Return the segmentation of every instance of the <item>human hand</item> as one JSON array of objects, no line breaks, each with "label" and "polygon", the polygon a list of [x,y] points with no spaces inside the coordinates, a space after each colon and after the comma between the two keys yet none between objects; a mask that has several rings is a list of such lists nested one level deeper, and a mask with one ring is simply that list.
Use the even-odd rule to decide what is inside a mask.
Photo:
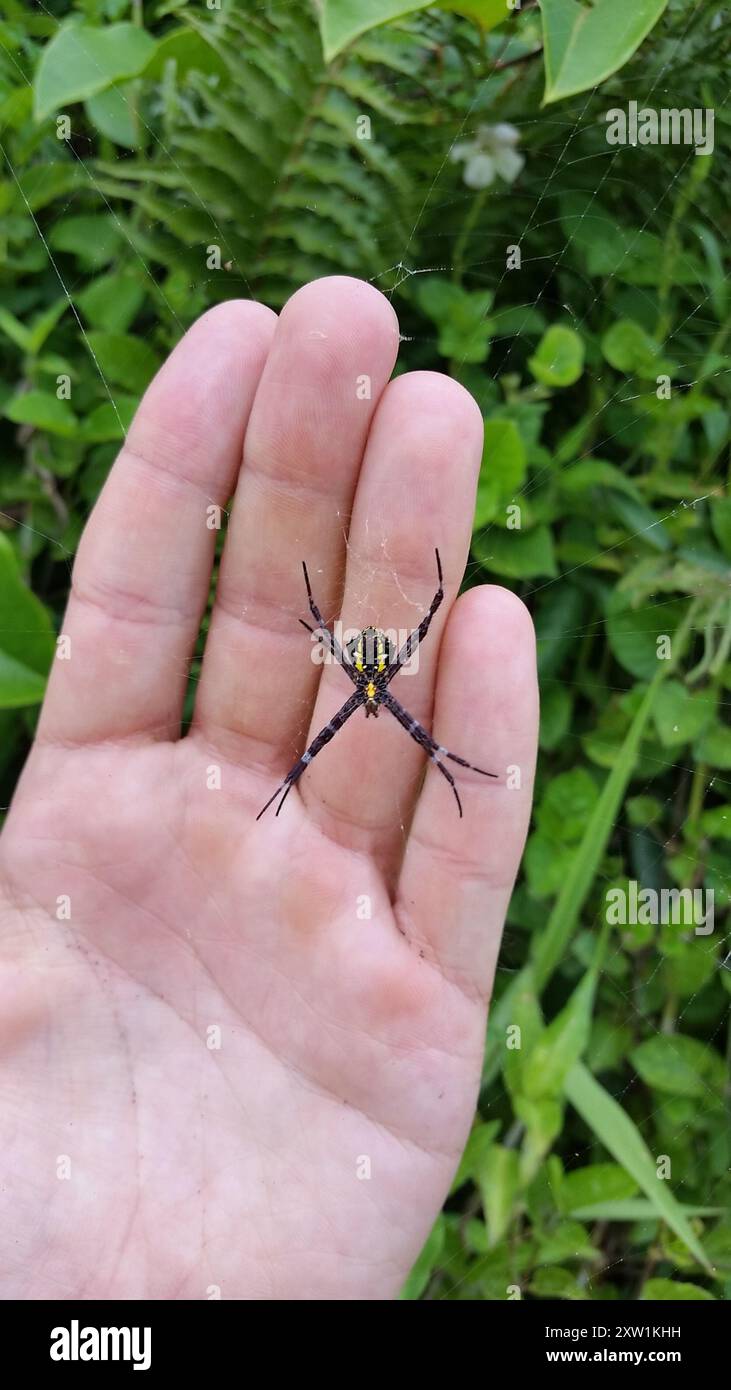
[{"label": "human hand", "polygon": [[[0,1295],[21,1298],[195,1298],[331,1299],[389,1298],[396,1295],[446,1195],[473,1117],[481,1066],[486,1010],[504,917],[528,824],[537,721],[534,639],[521,601],[497,586],[474,587],[454,603],[467,558],[483,432],[479,409],[461,386],[444,375],[416,371],[389,382],[398,347],[398,325],[388,301],[361,281],[336,278],[311,283],[292,298],[279,318],[254,302],[221,304],[193,325],[149,389],[81,541],[63,630],[69,659],[57,659],[32,749],[0,842],[0,1031],[4,1128],[0,1183]],[[319,609],[350,627],[415,628],[434,597],[438,546],[447,594],[419,651],[419,673],[397,675],[391,692],[452,752],[499,775],[496,782],[451,764],[465,813],[461,820],[450,787],[422,752],[386,709],[376,721],[358,711],[306,770],[279,815],[257,815],[298,755],[354,690],[340,666],[312,661],[314,645],[296,619],[309,618],[301,562],[306,560]],[[209,517],[235,493],[191,729],[179,737],[189,666],[209,590],[215,538]],[[508,765],[521,769],[521,789],[506,786]]]}]

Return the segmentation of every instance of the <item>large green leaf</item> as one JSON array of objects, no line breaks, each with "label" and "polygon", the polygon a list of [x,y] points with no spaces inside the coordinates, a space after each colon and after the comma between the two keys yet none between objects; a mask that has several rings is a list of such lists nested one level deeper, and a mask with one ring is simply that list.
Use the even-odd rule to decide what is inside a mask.
[{"label": "large green leaf", "polygon": [[131,23],[121,23],[102,28],[92,28],[71,20],[60,28],[43,50],[34,79],[34,113],[37,120],[42,120],[51,114],[61,112],[66,105],[85,100],[106,89],[116,82],[139,75],[155,51],[155,41],[140,27]]},{"label": "large green leaf", "polygon": [[182,27],[168,32],[158,42],[142,74],[144,78],[159,81],[165,76],[168,65],[174,63],[178,78],[192,71],[226,77],[228,70],[225,63],[203,34],[188,28]]},{"label": "large green leaf", "polygon": [[542,14],[546,78],[544,102],[553,102],[596,86],[626,63],[663,13],[668,0],[595,0],[590,4],[583,0],[540,0]]},{"label": "large green leaf", "polygon": [[[361,34],[377,26],[430,7],[434,4],[434,0],[420,0],[419,4],[408,0],[322,0],[318,7],[320,28],[325,59],[328,63],[344,48]],[[440,5],[438,0],[437,5],[441,8],[461,13],[479,21],[482,27],[487,30],[495,27],[506,19],[509,13],[505,0],[446,0]]]},{"label": "large green leaf", "polygon": [[567,1098],[606,1148],[634,1179],[652,1203],[657,1213],[684,1243],[699,1263],[710,1273],[710,1264],[686,1215],[664,1179],[659,1178],[653,1157],[637,1127],[623,1109],[579,1061],[569,1072],[564,1087]]}]

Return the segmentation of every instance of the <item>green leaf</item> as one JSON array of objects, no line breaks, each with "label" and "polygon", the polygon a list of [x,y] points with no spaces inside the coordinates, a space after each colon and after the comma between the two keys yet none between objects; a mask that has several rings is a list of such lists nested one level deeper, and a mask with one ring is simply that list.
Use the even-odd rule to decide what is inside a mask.
[{"label": "green leaf", "polygon": [[79,435],[86,443],[97,443],[110,442],[123,439],[131,423],[138,405],[138,398],[124,395],[114,396],[114,401],[104,401],[93,410],[84,420],[79,430]]},{"label": "green leaf", "polygon": [[659,1301],[663,1300],[678,1301],[706,1300],[715,1301],[714,1295],[700,1286],[691,1283],[662,1278],[653,1278],[646,1281],[640,1294],[640,1300],[645,1301]]},{"label": "green leaf", "polygon": [[579,767],[559,774],[550,781],[536,811],[536,823],[540,831],[554,844],[564,841],[573,842],[581,839],[590,816],[596,806],[599,796],[597,781],[585,767]]},{"label": "green leaf", "polygon": [[0,709],[20,708],[40,703],[44,696],[46,681],[40,674],[14,658],[0,648]]},{"label": "green leaf", "polygon": [[707,730],[699,739],[693,750],[696,760],[726,770],[731,770],[731,732],[727,727],[718,725]]},{"label": "green leaf", "polygon": [[20,174],[20,183],[23,194],[33,212],[40,210],[58,197],[83,185],[88,186],[88,173],[85,168],[77,162],[69,163],[67,159],[53,162],[34,164]]},{"label": "green leaf", "polygon": [[522,438],[514,421],[509,419],[496,419],[485,421],[483,454],[480,475],[478,482],[474,529],[479,530],[494,518],[499,508],[512,500],[524,481],[526,469],[526,453]]},{"label": "green leaf", "polygon": [[[615,215],[597,201],[595,193],[574,191],[561,198],[561,216],[566,236],[581,258],[589,277],[616,279],[634,285],[657,285],[662,274],[663,242],[641,226],[621,225]],[[703,277],[685,256],[680,266],[676,261],[674,276],[677,283],[695,283]]]},{"label": "green leaf", "polygon": [[168,33],[158,41],[152,54],[141,75],[147,80],[158,81],[163,78],[168,64],[174,62],[178,81],[193,71],[225,78],[230,74],[225,62],[201,32],[186,28],[179,28]]},{"label": "green leaf", "polygon": [[[329,63],[345,47],[361,34],[377,26],[430,7],[435,0],[420,0],[420,4],[407,0],[345,0],[322,0],[318,7],[320,28],[325,60]],[[444,0],[440,8],[455,11],[475,19],[487,30],[495,27],[507,18],[505,0]]]},{"label": "green leaf", "polygon": [[524,867],[529,888],[532,896],[538,899],[555,895],[560,890],[574,858],[575,847],[567,845],[558,845],[537,831],[530,835],[524,858]]},{"label": "green leaf", "polygon": [[501,1126],[499,1121],[492,1121],[488,1123],[476,1123],[471,1132],[451,1188],[452,1193],[456,1191],[466,1182],[470,1180],[475,1181],[483,1163]]},{"label": "green leaf", "polygon": [[29,341],[29,331],[10,311],[0,305],[0,328],[20,350],[27,353]]},{"label": "green leaf", "polygon": [[589,971],[573,993],[565,1006],[546,1029],[530,1053],[524,1085],[526,1095],[532,1099],[558,1096],[562,1090],[566,1075],[582,1055],[588,1042],[596,980],[595,971]]},{"label": "green leaf", "polygon": [[626,529],[631,537],[643,540],[656,550],[663,552],[670,550],[672,546],[672,541],[660,518],[644,503],[622,492],[612,490],[604,494],[608,508]]},{"label": "green leaf", "polygon": [[11,420],[19,424],[27,424],[50,433],[70,437],[76,434],[78,427],[78,422],[68,402],[49,392],[33,389],[12,398],[5,406],[3,413]]},{"label": "green leaf", "polygon": [[584,1066],[580,1061],[570,1070],[565,1083],[566,1097],[606,1148],[634,1179],[652,1203],[657,1213],[681,1239],[700,1264],[710,1273],[710,1265],[686,1215],[665,1180],[658,1177],[654,1160],[642,1136],[633,1121]]},{"label": "green leaf", "polygon": [[621,804],[638,756],[640,744],[665,672],[660,670],[639,706],[612,769],[607,778],[588,822],[580,847],[572,859],[571,868],[549,918],[546,928],[537,942],[534,955],[534,968],[539,989],[547,982],[564,953],[575,930],[581,912],[606,849]]},{"label": "green leaf", "polygon": [[558,1266],[552,1266],[537,1269],[532,1278],[530,1286],[531,1291],[538,1297],[544,1297],[550,1299],[565,1299],[573,1301],[584,1301],[588,1299],[588,1294],[583,1286],[579,1281],[578,1275],[565,1268]]},{"label": "green leaf", "polygon": [[78,304],[86,318],[93,327],[113,332],[124,332],[131,324],[145,299],[145,293],[137,274],[119,271],[95,279],[78,297]]},{"label": "green leaf", "polygon": [[608,487],[617,490],[623,491],[639,501],[640,495],[636,486],[621,470],[618,466],[606,460],[593,457],[581,460],[569,467],[563,469],[557,477],[561,491],[570,497],[581,494],[596,486]]},{"label": "green leaf", "polygon": [[52,249],[73,255],[83,264],[91,269],[97,269],[112,260],[119,249],[122,233],[111,214],[103,213],[64,217],[54,224],[47,236]]},{"label": "green leaf", "polygon": [[548,1233],[539,1237],[538,1255],[536,1261],[537,1265],[560,1264],[569,1260],[596,1261],[601,1258],[600,1253],[591,1243],[586,1229],[577,1220],[563,1220]]},{"label": "green leaf", "polygon": [[482,363],[487,358],[493,330],[491,321],[487,317],[493,298],[492,291],[467,291],[450,281],[432,275],[421,283],[418,296],[421,308],[439,327],[438,350],[443,357],[470,364]]},{"label": "green leaf", "polygon": [[710,506],[711,523],[715,536],[725,555],[731,560],[731,497],[711,499]]},{"label": "green leaf", "polygon": [[149,345],[132,335],[92,331],[87,335],[90,347],[107,381],[120,386],[129,392],[141,394],[160,366],[160,358]]},{"label": "green leaf", "polygon": [[[613,1221],[622,1222],[657,1221],[657,1213],[654,1206],[648,1199],[636,1198],[636,1199],[600,1201],[572,1210],[572,1215],[583,1221]],[[724,1208],[706,1207],[679,1203],[681,1212],[688,1218],[717,1216],[724,1214]]]},{"label": "green leaf", "polygon": [[564,1108],[561,1101],[552,1097],[530,1098],[524,1095],[518,1095],[513,1102],[516,1117],[522,1121],[525,1127],[520,1160],[520,1171],[521,1183],[525,1185],[531,1182],[543,1163],[548,1152],[562,1129]]},{"label": "green leaf", "polygon": [[399,1294],[400,1300],[409,1301],[418,1300],[427,1286],[433,1270],[439,1259],[444,1246],[445,1232],[445,1217],[440,1214]]},{"label": "green leaf", "polygon": [[23,352],[34,357],[40,352],[47,338],[69,305],[69,300],[65,296],[54,301],[34,319],[30,325],[23,325],[7,310],[0,308],[0,327]]},{"label": "green leaf", "polygon": [[329,63],[339,52],[361,34],[372,28],[426,7],[425,3],[419,4],[409,3],[409,0],[370,0],[367,5],[360,0],[322,0],[318,7],[320,29],[325,60]]},{"label": "green leaf", "polygon": [[653,720],[663,747],[679,747],[695,739],[714,718],[718,698],[709,690],[703,689],[692,691],[677,680],[668,680],[658,695],[653,713]]},{"label": "green leaf", "polygon": [[581,591],[569,582],[554,587],[549,591],[535,618],[538,658],[538,669],[541,679],[557,675],[572,649],[576,647],[584,631],[583,622],[586,600]]},{"label": "green leaf", "polygon": [[[50,618],[44,606],[22,581],[13,548],[7,537],[0,532],[0,649],[4,658],[44,679],[55,653],[55,641]],[[9,696],[19,695],[23,681],[30,697],[27,703],[37,703],[38,690],[29,676],[4,664],[3,669],[7,676]]]},{"label": "green leaf", "polygon": [[488,1248],[494,1248],[504,1236],[510,1224],[514,1203],[520,1184],[518,1152],[499,1144],[493,1144],[487,1154],[478,1178],[478,1182],[488,1234]]},{"label": "green leaf", "polygon": [[543,751],[553,751],[558,747],[567,735],[570,727],[573,708],[572,694],[563,686],[553,682],[546,690],[541,692],[540,709],[540,732],[539,736],[540,746]]},{"label": "green leaf", "polygon": [[508,1024],[512,1032],[501,1040],[505,1051],[504,1072],[506,1084],[514,1099],[524,1092],[529,1060],[533,1049],[544,1029],[542,1014],[532,982],[529,969],[523,973],[519,989],[514,993]]},{"label": "green leaf", "polygon": [[507,14],[506,0],[436,0],[437,7],[444,10],[454,12],[475,20],[486,31],[490,30],[506,20]]},{"label": "green leaf", "polygon": [[588,1165],[565,1174],[561,1188],[560,1201],[561,1210],[574,1215],[583,1208],[598,1204],[625,1201],[633,1197],[638,1190],[638,1184],[619,1164],[605,1162]]},{"label": "green leaf", "polygon": [[578,333],[572,329],[560,324],[550,326],[539,343],[535,354],[528,359],[528,365],[534,377],[544,385],[551,387],[566,387],[576,382],[582,374],[584,366],[584,344]]},{"label": "green leaf", "polygon": [[[656,674],[636,712],[589,821],[579,849],[571,854],[559,893],[545,928],[536,939],[529,968],[539,990],[544,987],[563,957],[576,930],[580,914],[590,891],[613,829],[618,813],[638,757],[641,741],[659,689],[668,671],[661,668]],[[511,1018],[515,995],[523,985],[523,970],[491,1010],[488,1035],[494,1049],[488,1051],[488,1060],[483,1075],[485,1085],[494,1076],[503,1055],[494,1048],[495,1037],[499,1039],[506,1024]]]},{"label": "green leaf", "polygon": [[558,572],[555,559],[552,533],[548,526],[539,526],[525,532],[518,530],[501,531],[494,528],[473,538],[473,551],[480,563],[498,575],[515,579],[543,576],[555,577]]},{"label": "green leaf", "polygon": [[601,344],[603,355],[613,368],[625,374],[634,374],[642,378],[655,380],[658,374],[668,371],[673,365],[661,359],[659,344],[637,323],[626,318],[615,322],[602,337]]},{"label": "green leaf", "polygon": [[542,14],[546,79],[544,103],[553,102],[596,86],[626,63],[663,13],[668,0],[596,0],[590,5],[574,0],[540,0]]},{"label": "green leaf", "polygon": [[631,607],[628,594],[620,590],[615,590],[610,600],[606,622],[609,645],[613,654],[623,667],[639,679],[650,679],[660,668],[669,666],[670,662],[663,653],[672,649],[674,634],[684,606],[679,602],[644,603],[642,607]]},{"label": "green leaf", "polygon": [[63,111],[63,106],[87,99],[118,81],[138,75],[144,68],[154,51],[155,41],[140,27],[131,23],[121,23],[102,28],[92,28],[80,24],[74,19],[62,25],[43,50],[34,79],[34,113],[37,121],[44,120],[49,114]]},{"label": "green leaf", "polygon": [[132,149],[137,148],[140,142],[140,128],[135,116],[135,108],[133,98],[134,84],[129,83],[112,87],[88,99],[85,103],[85,110],[90,120],[99,132],[118,145]]},{"label": "green leaf", "polygon": [[49,336],[69,306],[69,299],[64,296],[53,302],[33,320],[28,331],[27,350],[31,356],[37,356],[40,352]]},{"label": "green leaf", "polygon": [[726,1067],[723,1059],[711,1046],[705,1045],[694,1038],[680,1034],[658,1034],[641,1043],[630,1054],[633,1065],[646,1083],[657,1091],[674,1095],[702,1099],[709,1103],[722,1104],[726,1080]]}]

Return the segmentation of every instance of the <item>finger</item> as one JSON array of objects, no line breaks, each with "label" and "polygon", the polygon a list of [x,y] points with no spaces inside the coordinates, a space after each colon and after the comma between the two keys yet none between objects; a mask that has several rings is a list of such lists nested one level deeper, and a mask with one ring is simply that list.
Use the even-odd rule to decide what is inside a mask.
[{"label": "finger", "polygon": [[39,738],[74,742],[126,737],[137,732],[165,739],[178,732],[189,666],[209,588],[216,533],[209,508],[224,506],[231,494],[241,460],[245,428],[276,320],[270,311],[254,303],[231,301],[212,309],[191,327],[149,387],[82,537],[74,567],[72,591],[62,630],[69,643],[59,647],[39,728]]},{"label": "finger", "polygon": [[361,281],[336,276],[311,283],[296,293],[283,309],[253,409],[223,560],[195,710],[194,728],[232,757],[289,766],[303,746],[321,668],[312,658],[313,645],[297,621],[309,613],[301,563],[306,560],[325,616],[332,617],[340,601],[345,540],[353,495],[374,408],[393,368],[398,345],[398,323],[390,304],[379,292]]},{"label": "finger", "polygon": [[[429,729],[435,673],[443,625],[462,578],[468,551],[483,433],[482,417],[472,397],[448,376],[418,371],[398,378],[387,387],[375,416],[358,487],[349,537],[343,615],[344,636],[369,624],[383,628],[400,645],[426,614],[439,584],[435,548],[440,550],[446,596],[418,650],[415,670],[401,670],[388,689]],[[381,710],[377,719],[356,715],[300,788],[306,803],[316,802],[330,817],[358,827],[364,847],[375,848],[403,842],[403,829],[411,816],[424,754],[387,711]],[[328,663],[319,693],[311,733],[342,703],[344,673]]]},{"label": "finger", "polygon": [[413,819],[398,888],[397,910],[404,933],[462,988],[485,996],[491,987],[502,927],[526,835],[530,812],[538,726],[538,703],[534,632],[529,613],[518,597],[498,586],[485,586],[468,591],[454,606],[444,637],[435,702],[434,729],[438,742],[480,767],[499,774],[496,782],[451,764],[465,812],[460,820],[449,785],[430,765]]}]

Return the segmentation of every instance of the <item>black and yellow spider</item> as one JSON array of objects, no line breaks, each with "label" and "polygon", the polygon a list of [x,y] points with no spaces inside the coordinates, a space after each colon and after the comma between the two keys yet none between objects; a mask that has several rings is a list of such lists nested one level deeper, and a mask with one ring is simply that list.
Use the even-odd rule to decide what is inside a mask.
[{"label": "black and yellow spider", "polygon": [[310,611],[317,625],[316,630],[300,618],[302,624],[310,633],[317,633],[352,681],[357,689],[316,737],[257,816],[257,821],[282,791],[282,796],[276,812],[277,817],[289,792],[315,757],[358,708],[365,707],[366,716],[377,716],[380,706],[385,707],[428,754],[431,760],[451,785],[462,818],[462,806],[453,776],[440,760],[440,755],[490,778],[498,776],[473,765],[439,745],[387,690],[393,678],[408,661],[428,631],[431,622],[444,597],[442,570],[438,549],[436,555],[439,586],[428,612],[394,657],[391,641],[381,629],[366,627],[342,648],[337,638],[329,629],[314,600],[305,562],[303,566]]}]

